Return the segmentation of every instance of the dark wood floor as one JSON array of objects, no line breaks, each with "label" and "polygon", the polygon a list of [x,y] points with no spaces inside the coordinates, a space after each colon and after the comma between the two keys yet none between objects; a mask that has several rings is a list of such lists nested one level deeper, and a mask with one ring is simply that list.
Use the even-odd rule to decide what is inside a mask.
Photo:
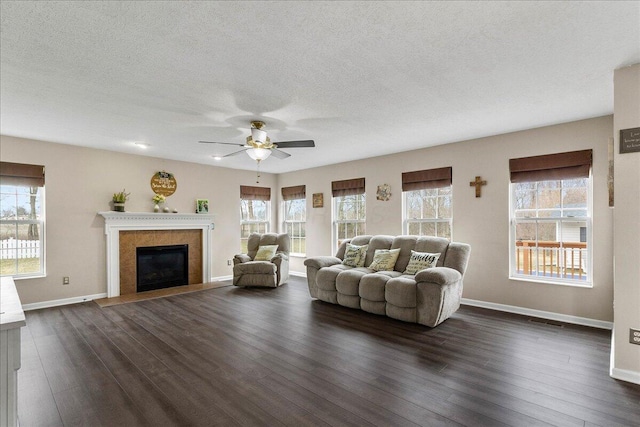
[{"label": "dark wood floor", "polygon": [[228,287],[102,308],[93,302],[27,313],[27,327],[23,329],[22,367],[19,373],[19,413],[21,426],[78,425],[92,426],[251,425],[368,425],[391,426],[418,425],[517,426],[540,425],[577,426],[640,426],[640,387],[609,378],[610,332],[584,327],[538,323],[520,316],[463,306],[452,318],[432,329],[309,299],[304,279],[294,278],[278,289],[245,289]]}]

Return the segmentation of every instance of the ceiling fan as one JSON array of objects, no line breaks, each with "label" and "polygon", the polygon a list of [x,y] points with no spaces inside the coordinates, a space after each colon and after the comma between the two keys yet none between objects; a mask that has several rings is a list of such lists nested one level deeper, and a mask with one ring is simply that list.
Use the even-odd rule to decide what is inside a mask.
[{"label": "ceiling fan", "polygon": [[245,152],[254,160],[259,162],[267,158],[272,154],[277,158],[282,159],[292,156],[288,153],[279,149],[282,148],[297,148],[316,147],[313,140],[284,141],[276,142],[272,142],[264,129],[266,124],[261,121],[251,121],[251,135],[246,138],[246,144],[207,141],[198,141],[201,143],[207,143],[240,146],[244,149],[222,156],[223,157],[230,157]]}]

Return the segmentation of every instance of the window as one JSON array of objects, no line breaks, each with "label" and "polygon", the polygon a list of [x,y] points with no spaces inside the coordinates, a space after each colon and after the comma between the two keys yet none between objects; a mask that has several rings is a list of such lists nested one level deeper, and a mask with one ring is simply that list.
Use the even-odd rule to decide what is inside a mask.
[{"label": "window", "polygon": [[262,187],[241,186],[241,248],[243,253],[247,253],[247,243],[249,235],[253,233],[264,233],[269,232],[270,216],[270,207],[271,189]]},{"label": "window", "polygon": [[289,234],[291,241],[290,253],[305,256],[306,250],[306,232],[305,228],[306,222],[306,187],[302,185],[291,187],[283,187],[281,191],[283,199],[283,228],[285,233]]},{"label": "window", "polygon": [[413,235],[424,235],[442,237],[451,240],[452,234],[452,167],[402,173],[403,186],[403,233]]},{"label": "window", "polygon": [[45,274],[44,251],[44,166],[0,162],[0,276],[26,277],[41,276]]},{"label": "window", "polygon": [[591,284],[591,150],[581,151],[511,160],[511,213],[510,242],[511,246],[510,277],[545,282],[586,286]]},{"label": "window", "polygon": [[336,249],[339,247],[343,240],[365,234],[365,212],[366,208],[365,187],[365,178],[361,178],[352,180],[336,181],[332,182],[333,235]]}]

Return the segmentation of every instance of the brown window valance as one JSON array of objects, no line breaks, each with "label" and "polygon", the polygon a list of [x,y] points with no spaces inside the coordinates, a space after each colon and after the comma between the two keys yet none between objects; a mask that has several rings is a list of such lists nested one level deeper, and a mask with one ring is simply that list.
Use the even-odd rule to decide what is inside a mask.
[{"label": "brown window valance", "polygon": [[592,163],[592,149],[585,150],[529,157],[513,159],[509,160],[510,174],[511,183],[553,180],[584,178],[588,177]]},{"label": "brown window valance", "polygon": [[256,200],[269,201],[271,198],[271,188],[267,187],[240,186],[240,195],[241,199],[246,200]]},{"label": "brown window valance", "polygon": [[352,179],[332,182],[332,196],[335,197],[350,195],[362,194],[365,193],[365,178],[359,178],[357,179]]},{"label": "brown window valance", "polygon": [[306,185],[298,185],[300,186],[283,187],[281,190],[283,200],[305,199],[306,197]]},{"label": "brown window valance", "polygon": [[402,191],[413,191],[425,189],[430,189],[450,186],[452,183],[452,167],[443,167],[434,169],[415,171],[402,173]]},{"label": "brown window valance", "polygon": [[0,162],[0,182],[4,185],[19,185],[37,187],[44,187],[45,183],[45,179],[44,166],[40,165],[36,165],[5,162]]}]

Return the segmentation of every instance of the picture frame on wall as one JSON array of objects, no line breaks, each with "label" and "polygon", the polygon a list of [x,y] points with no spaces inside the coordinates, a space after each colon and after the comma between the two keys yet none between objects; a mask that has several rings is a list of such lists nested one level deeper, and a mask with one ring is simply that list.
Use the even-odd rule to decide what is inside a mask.
[{"label": "picture frame on wall", "polygon": [[314,193],[312,198],[313,208],[322,208],[323,206],[323,193]]},{"label": "picture frame on wall", "polygon": [[199,214],[207,214],[209,211],[209,200],[207,199],[197,199],[196,202],[196,213]]}]

